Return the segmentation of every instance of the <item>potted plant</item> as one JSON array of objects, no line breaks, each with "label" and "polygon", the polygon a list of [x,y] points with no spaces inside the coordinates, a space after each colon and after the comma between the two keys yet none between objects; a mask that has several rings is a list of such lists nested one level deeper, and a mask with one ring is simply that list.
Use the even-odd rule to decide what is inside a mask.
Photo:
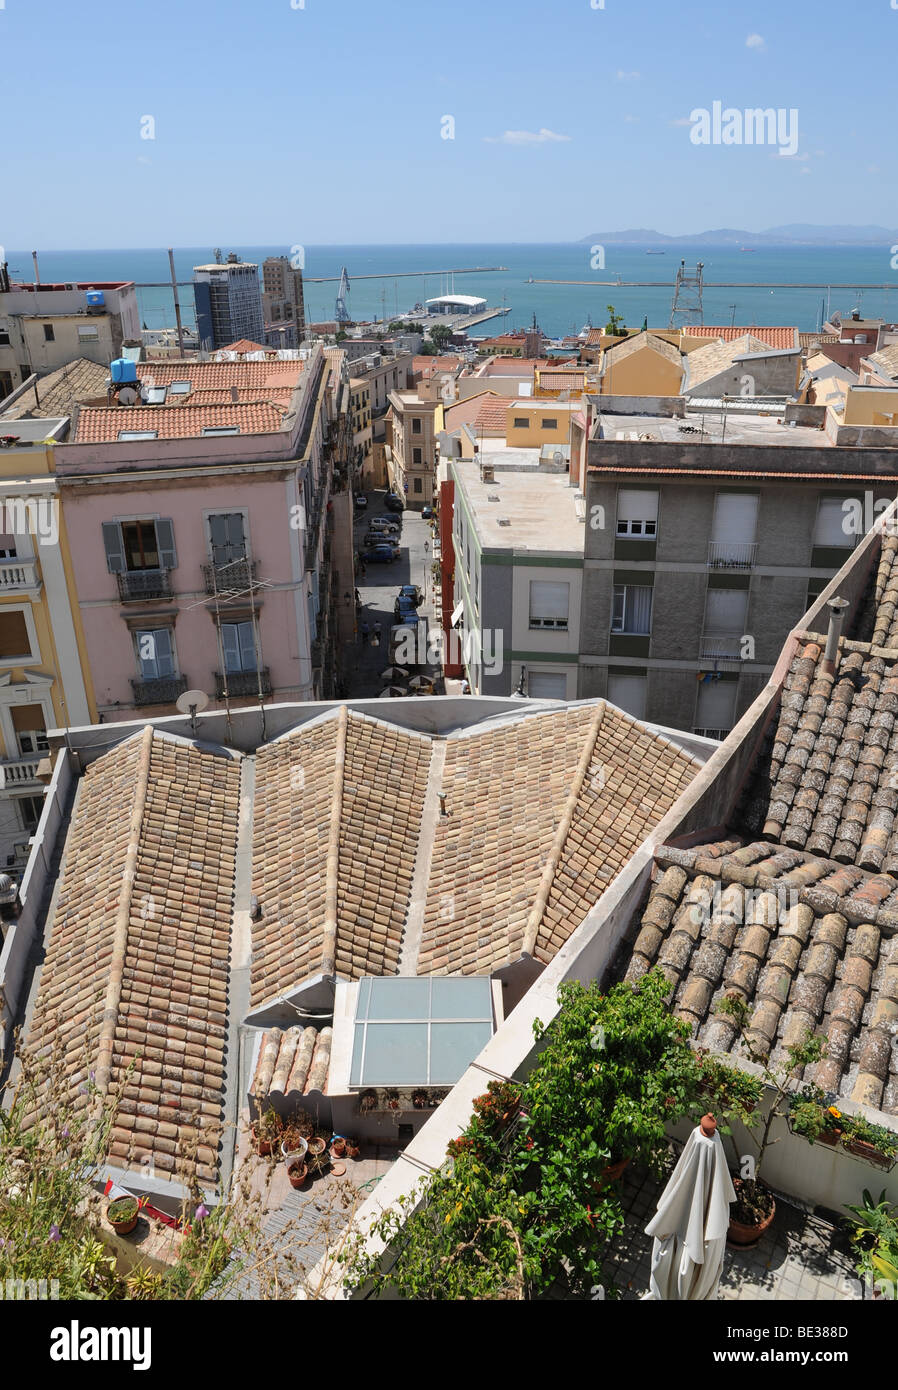
[{"label": "potted plant", "polygon": [[112,1200],[107,1205],[106,1213],[107,1219],[115,1232],[120,1235],[126,1235],[133,1231],[137,1225],[140,1203],[138,1197],[124,1196]]},{"label": "potted plant", "polygon": [[305,1160],[307,1164],[309,1175],[313,1177],[317,1176],[326,1172],[330,1166],[331,1162],[330,1156],[325,1145],[321,1151],[314,1151],[310,1148]]},{"label": "potted plant", "polygon": [[301,1188],[308,1178],[309,1168],[305,1157],[292,1156],[287,1162],[287,1173],[291,1186],[295,1189]]},{"label": "potted plant", "polygon": [[827,1105],[825,1093],[817,1086],[807,1086],[791,1095],[789,1102],[788,1124],[791,1132],[805,1138],[812,1146],[816,1141],[833,1147],[837,1144],[845,1127],[844,1117],[835,1105]]},{"label": "potted plant", "polygon": [[843,1145],[848,1151],[889,1172],[898,1157],[898,1135],[882,1126],[873,1124],[861,1116],[854,1116],[842,1139]]},{"label": "potted plant", "polygon": [[283,1126],[281,1141],[281,1152],[284,1159],[288,1160],[293,1157],[303,1157],[308,1149],[308,1140],[302,1133],[295,1117],[293,1117]]},{"label": "potted plant", "polygon": [[425,1109],[428,1105],[428,1096],[427,1091],[419,1088],[412,1092],[412,1100],[413,1108],[418,1109]]},{"label": "potted plant", "polygon": [[882,1191],[878,1201],[874,1203],[870,1191],[864,1189],[862,1205],[846,1205],[846,1209],[853,1217],[851,1239],[857,1258],[856,1268],[860,1279],[873,1281],[873,1298],[883,1296],[895,1298],[898,1291],[898,1210],[886,1200],[886,1191]]},{"label": "potted plant", "polygon": [[307,1146],[309,1157],[317,1157],[323,1155],[327,1149],[327,1141],[321,1134],[312,1136],[308,1141]]},{"label": "potted plant", "polygon": [[398,1091],[392,1089],[387,1091],[386,1096],[386,1102],[388,1110],[397,1111],[401,1109],[401,1103]]},{"label": "potted plant", "polygon": [[347,1148],[347,1142],[345,1137],[340,1135],[335,1134],[332,1138],[331,1145],[331,1152],[333,1156],[340,1158],[346,1154]]},{"label": "potted plant", "polygon": [[[749,1137],[757,1149],[757,1157],[752,1160],[752,1176],[733,1177],[738,1200],[732,1205],[728,1239],[731,1244],[744,1248],[756,1245],[773,1221],[776,1207],[774,1196],[761,1180],[763,1160],[770,1146],[779,1141],[771,1137],[773,1122],[788,1111],[792,1096],[790,1078],[825,1055],[825,1040],[808,1033],[802,1041],[787,1047],[787,1061],[780,1067],[772,1068],[766,1055],[756,1044],[750,1032],[753,1011],[741,994],[730,992],[718,1002],[717,1012],[734,1021],[738,1035],[750,1060],[759,1067],[764,1081],[774,1094],[764,1114],[755,1113],[743,1117]],[[753,1125],[760,1125],[760,1135],[753,1134]]]},{"label": "potted plant", "polygon": [[377,1091],[370,1087],[361,1093],[359,1104],[360,1111],[363,1113],[369,1113],[377,1108],[378,1100]]},{"label": "potted plant", "polygon": [[346,1152],[347,1156],[354,1160],[358,1160],[360,1156],[360,1147],[358,1139],[354,1137],[346,1137]]},{"label": "potted plant", "polygon": [[278,1143],[283,1131],[283,1122],[281,1118],[273,1108],[269,1108],[255,1121],[251,1125],[251,1137],[256,1152],[261,1156],[267,1156],[271,1154],[273,1146]]}]

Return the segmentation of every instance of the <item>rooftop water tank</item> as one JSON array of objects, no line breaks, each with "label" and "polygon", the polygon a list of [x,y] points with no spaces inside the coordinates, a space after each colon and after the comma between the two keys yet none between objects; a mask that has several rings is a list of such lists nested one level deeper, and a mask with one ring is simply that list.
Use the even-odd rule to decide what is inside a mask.
[{"label": "rooftop water tank", "polygon": [[103,308],[105,304],[104,291],[94,289],[86,291],[86,301],[88,306],[92,308]]},{"label": "rooftop water tank", "polygon": [[137,384],[138,376],[135,363],[125,357],[112,360],[110,368],[112,383],[116,386],[126,384]]}]

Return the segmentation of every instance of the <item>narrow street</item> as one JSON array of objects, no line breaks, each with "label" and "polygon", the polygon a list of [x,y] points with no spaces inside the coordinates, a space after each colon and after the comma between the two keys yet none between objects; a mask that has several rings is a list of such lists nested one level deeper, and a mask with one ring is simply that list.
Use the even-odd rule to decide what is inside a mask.
[{"label": "narrow street", "polygon": [[[356,551],[364,549],[364,537],[372,516],[386,516],[401,522],[400,540],[401,557],[392,563],[370,564],[364,577],[357,575],[357,586],[363,604],[357,618],[356,642],[344,644],[342,658],[347,697],[378,697],[386,687],[380,675],[390,664],[390,631],[394,623],[394,604],[399,588],[405,584],[418,584],[426,598],[417,613],[426,618],[429,632],[433,625],[433,588],[430,570],[433,557],[433,546],[429,521],[422,518],[418,511],[407,510],[397,515],[386,510],[382,489],[368,494],[368,509],[356,513],[354,544]],[[439,666],[430,666],[417,673],[440,677]],[[382,626],[378,645],[373,645],[374,629],[378,620]],[[366,643],[360,630],[363,622],[368,624],[370,635]],[[438,678],[435,691],[442,694],[442,681]]]}]

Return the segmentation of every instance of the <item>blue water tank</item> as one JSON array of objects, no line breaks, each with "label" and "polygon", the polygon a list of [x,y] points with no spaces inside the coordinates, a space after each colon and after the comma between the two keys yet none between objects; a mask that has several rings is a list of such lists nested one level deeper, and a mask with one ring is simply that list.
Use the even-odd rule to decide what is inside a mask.
[{"label": "blue water tank", "polygon": [[94,308],[103,308],[105,304],[104,292],[100,290],[87,290],[86,295],[87,306]]},{"label": "blue water tank", "polygon": [[113,385],[130,384],[137,384],[138,376],[135,364],[126,357],[112,360],[110,368],[111,376]]}]

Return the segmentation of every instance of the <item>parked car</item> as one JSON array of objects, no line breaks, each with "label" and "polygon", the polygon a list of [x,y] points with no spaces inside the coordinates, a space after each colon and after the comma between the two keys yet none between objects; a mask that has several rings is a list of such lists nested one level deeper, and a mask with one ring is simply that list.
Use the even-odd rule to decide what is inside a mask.
[{"label": "parked car", "polygon": [[398,555],[401,549],[399,540],[394,536],[378,532],[369,531],[365,536],[364,541],[364,546],[369,546],[388,545]]},{"label": "parked car", "polygon": [[423,519],[429,519],[433,517],[433,507],[425,505],[422,509],[421,515]]},{"label": "parked car", "polygon": [[413,622],[417,620],[417,608],[413,601],[407,597],[400,597],[395,601],[394,608],[394,618],[396,623]]},{"label": "parked car", "polygon": [[398,592],[398,597],[401,598],[405,596],[411,597],[416,608],[423,602],[424,596],[419,586],[415,584],[407,584],[401,586]]},{"label": "parked car", "polygon": [[404,509],[404,500],[397,494],[389,492],[385,496],[385,504],[388,510],[401,513]]},{"label": "parked car", "polygon": [[368,499],[366,495],[362,494],[356,494],[354,498],[354,505],[357,510],[365,510],[368,506]]},{"label": "parked car", "polygon": [[387,532],[398,535],[401,530],[401,523],[385,516],[373,516],[368,520],[369,529]]},{"label": "parked car", "polygon": [[361,557],[365,564],[374,563],[391,563],[399,558],[399,548],[387,543],[377,543],[362,552]]}]

